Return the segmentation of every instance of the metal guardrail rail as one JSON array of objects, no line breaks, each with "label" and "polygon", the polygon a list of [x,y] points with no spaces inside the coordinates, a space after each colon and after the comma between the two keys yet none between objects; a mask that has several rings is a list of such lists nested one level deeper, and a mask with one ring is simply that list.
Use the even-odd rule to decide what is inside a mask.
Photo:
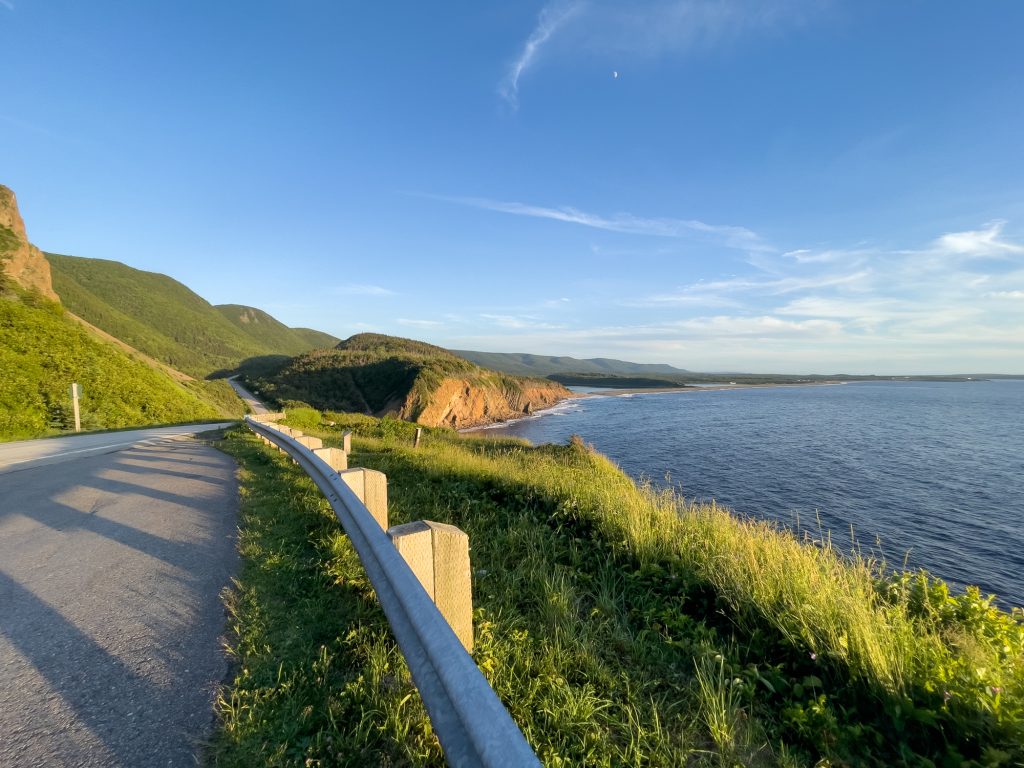
[{"label": "metal guardrail rail", "polygon": [[291,437],[246,416],[248,428],[277,444],[297,462],[324,494],[359,555],[412,674],[449,765],[470,767],[540,766],[540,762],[512,718],[400,554],[360,500],[329,465]]}]

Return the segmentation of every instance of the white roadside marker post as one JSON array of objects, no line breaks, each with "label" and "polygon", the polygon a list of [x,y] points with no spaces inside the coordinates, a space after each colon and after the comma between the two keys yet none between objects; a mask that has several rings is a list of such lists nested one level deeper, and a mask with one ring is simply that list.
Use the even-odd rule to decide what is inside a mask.
[{"label": "white roadside marker post", "polygon": [[81,395],[81,385],[77,383],[73,383],[71,386],[71,391],[75,428],[76,433],[81,431],[79,399]]}]

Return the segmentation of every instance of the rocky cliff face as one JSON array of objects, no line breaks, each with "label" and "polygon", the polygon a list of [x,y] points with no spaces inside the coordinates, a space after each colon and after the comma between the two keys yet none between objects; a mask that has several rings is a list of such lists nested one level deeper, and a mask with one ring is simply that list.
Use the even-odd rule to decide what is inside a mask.
[{"label": "rocky cliff face", "polygon": [[517,418],[554,405],[573,394],[560,384],[538,380],[524,380],[513,386],[502,387],[484,384],[467,378],[448,378],[435,390],[425,405],[414,400],[412,395],[406,399],[397,416],[428,426],[446,426],[457,428],[476,426]]},{"label": "rocky cliff face", "polygon": [[7,187],[0,185],[0,271],[5,275],[24,288],[35,291],[52,300],[60,301],[53,289],[49,264],[40,250],[28,242],[23,221],[20,215],[14,193]]}]

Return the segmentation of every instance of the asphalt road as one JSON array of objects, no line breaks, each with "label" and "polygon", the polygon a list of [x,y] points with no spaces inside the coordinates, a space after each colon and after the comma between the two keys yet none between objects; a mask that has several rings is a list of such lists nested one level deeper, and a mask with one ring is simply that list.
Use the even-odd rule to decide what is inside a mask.
[{"label": "asphalt road", "polygon": [[256,415],[268,413],[269,409],[250,392],[240,384],[232,377],[227,380],[237,394],[249,407],[251,412]]},{"label": "asphalt road", "polygon": [[0,766],[195,766],[197,747],[212,727],[214,693],[228,670],[220,639],[226,622],[220,597],[237,565],[235,538],[238,497],[234,463],[228,456],[182,435],[180,428],[0,444],[0,549]]}]

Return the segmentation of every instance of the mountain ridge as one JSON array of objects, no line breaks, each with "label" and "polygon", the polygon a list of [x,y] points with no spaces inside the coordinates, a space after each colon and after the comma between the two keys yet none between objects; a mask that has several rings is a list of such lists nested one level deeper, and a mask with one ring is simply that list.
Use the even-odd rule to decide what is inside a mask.
[{"label": "mountain ridge", "polygon": [[690,371],[667,364],[647,363],[639,363],[603,357],[583,359],[565,356],[550,356],[527,353],[504,353],[461,350],[450,350],[455,354],[480,366],[515,375],[540,376],[563,373],[589,373],[631,375],[638,374],[684,374]]}]

